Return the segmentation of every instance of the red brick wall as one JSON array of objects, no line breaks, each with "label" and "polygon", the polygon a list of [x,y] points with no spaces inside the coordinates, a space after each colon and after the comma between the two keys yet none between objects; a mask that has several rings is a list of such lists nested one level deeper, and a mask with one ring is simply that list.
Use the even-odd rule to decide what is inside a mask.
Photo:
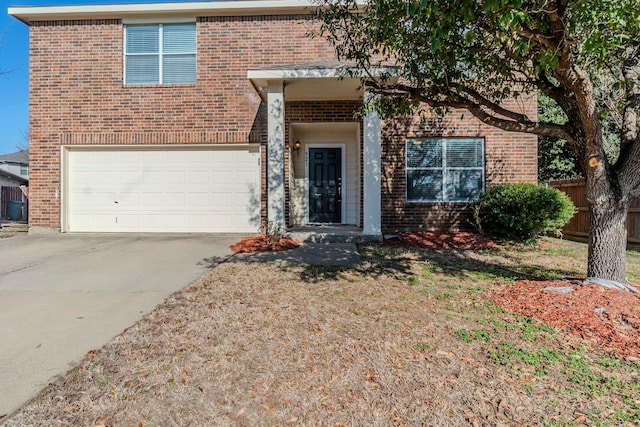
[{"label": "red brick wall", "polygon": [[[60,227],[60,145],[93,144],[173,144],[266,143],[266,109],[247,77],[247,70],[277,65],[333,59],[333,49],[325,40],[305,36],[313,25],[308,15],[210,17],[197,19],[197,78],[194,84],[170,85],[123,85],[123,26],[118,20],[35,22],[30,27],[30,164],[31,226]],[[404,142],[407,136],[482,136],[486,137],[487,183],[507,181],[535,181],[537,170],[535,137],[509,134],[481,124],[468,113],[455,112],[444,120],[434,118],[425,125],[414,123],[408,127],[385,127],[383,139],[383,225],[384,229],[423,228],[440,228],[464,224],[464,204],[405,203]],[[310,120],[327,121],[350,121],[355,104],[351,102],[317,103],[287,103],[285,112],[287,123]],[[530,101],[522,106],[527,112],[535,114],[535,105]],[[266,156],[263,148],[263,183],[266,183]],[[262,211],[266,212],[266,189],[263,188]]]},{"label": "red brick wall", "polygon": [[194,144],[263,142],[267,139],[263,128],[265,109],[261,107],[260,99],[247,77],[247,70],[274,65],[333,59],[333,51],[326,41],[305,37],[311,26],[309,15],[285,15],[245,17],[210,17],[197,19],[197,80],[195,84],[123,86],[123,27],[119,20],[36,22],[30,27],[30,109],[32,226],[60,227],[60,146],[79,144]]},{"label": "red brick wall", "polygon": [[[396,121],[385,125],[383,129],[382,146],[382,228],[387,231],[417,229],[471,229],[471,212],[469,203],[427,203],[406,201],[406,183],[405,150],[406,139],[412,137],[483,137],[485,141],[485,179],[487,188],[496,183],[507,182],[537,182],[537,139],[534,135],[506,132],[482,123],[468,112],[461,110],[454,110],[445,117],[429,116],[424,122],[416,118],[412,121]],[[536,118],[537,104],[536,97],[517,102],[513,101],[507,106],[527,114],[532,118]]]}]

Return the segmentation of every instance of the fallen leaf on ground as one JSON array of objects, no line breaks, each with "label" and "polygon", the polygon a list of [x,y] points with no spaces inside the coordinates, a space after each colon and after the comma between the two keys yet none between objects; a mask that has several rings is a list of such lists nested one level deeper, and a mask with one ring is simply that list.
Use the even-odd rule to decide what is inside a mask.
[{"label": "fallen leaf on ground", "polygon": [[385,238],[382,245],[390,247],[410,247],[421,248],[444,249],[493,249],[498,247],[497,244],[487,237],[477,233],[469,232],[429,231],[421,232],[403,232],[390,234],[391,238]]}]

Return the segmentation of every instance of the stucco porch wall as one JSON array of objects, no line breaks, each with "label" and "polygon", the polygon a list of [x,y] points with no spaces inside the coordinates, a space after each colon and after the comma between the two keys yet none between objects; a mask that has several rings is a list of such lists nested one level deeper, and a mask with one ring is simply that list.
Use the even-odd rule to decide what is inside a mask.
[{"label": "stucco porch wall", "polygon": [[[347,194],[343,201],[346,205],[346,217],[343,223],[357,225],[361,225],[362,188],[361,184],[362,170],[360,155],[362,140],[362,124],[354,121],[354,114],[362,105],[357,101],[319,101],[313,102],[297,101],[285,103],[285,115],[287,148],[285,152],[286,223],[290,226],[303,225],[305,220],[304,215],[306,204],[304,191],[305,167],[305,149],[309,144],[320,143],[345,143],[346,153],[346,174],[345,181]],[[332,133],[330,126],[322,126],[333,124],[343,127],[347,123],[351,123],[351,129]],[[302,145],[298,154],[291,148],[299,136]],[[311,125],[311,132],[295,132],[296,125],[301,130],[305,125]],[[289,160],[293,161],[295,171],[291,171],[290,166],[293,163]],[[291,179],[295,180],[295,189],[291,184]],[[297,197],[292,201],[292,191]]]}]

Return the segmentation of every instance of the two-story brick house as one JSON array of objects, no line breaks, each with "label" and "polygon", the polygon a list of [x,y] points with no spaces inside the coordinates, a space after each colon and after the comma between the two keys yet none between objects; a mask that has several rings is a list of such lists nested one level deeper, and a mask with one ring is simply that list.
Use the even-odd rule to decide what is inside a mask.
[{"label": "two-story brick house", "polygon": [[[32,231],[173,232],[256,231],[268,221],[283,227],[327,223],[350,224],[361,228],[364,234],[379,235],[382,230],[459,228],[468,226],[469,200],[492,183],[510,181],[536,182],[537,146],[535,136],[505,132],[483,124],[462,110],[425,121],[381,121],[373,112],[360,121],[353,119],[365,95],[356,79],[339,79],[346,64],[336,62],[332,47],[323,39],[307,37],[316,26],[308,0],[245,1],[31,7],[10,7],[9,13],[30,26],[30,223]],[[517,99],[524,114],[536,115],[536,99]]]}]

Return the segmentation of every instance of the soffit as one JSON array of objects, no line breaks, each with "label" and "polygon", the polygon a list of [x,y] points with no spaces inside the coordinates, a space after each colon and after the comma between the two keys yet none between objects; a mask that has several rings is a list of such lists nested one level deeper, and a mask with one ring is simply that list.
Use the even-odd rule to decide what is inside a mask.
[{"label": "soffit", "polygon": [[264,15],[299,14],[310,14],[315,6],[310,0],[242,0],[234,1],[147,3],[88,5],[42,6],[17,6],[8,8],[8,14],[27,24],[38,21],[104,19],[171,18],[213,16],[241,16]]},{"label": "soffit", "polygon": [[[333,61],[316,61],[305,63],[282,65],[265,68],[248,70],[247,76],[262,99],[266,102],[267,89],[271,83],[282,83],[284,87],[284,96],[286,101],[333,100],[362,100],[364,93],[360,77],[348,75],[348,71],[352,64]],[[394,68],[377,68],[373,75],[392,74]]]}]

